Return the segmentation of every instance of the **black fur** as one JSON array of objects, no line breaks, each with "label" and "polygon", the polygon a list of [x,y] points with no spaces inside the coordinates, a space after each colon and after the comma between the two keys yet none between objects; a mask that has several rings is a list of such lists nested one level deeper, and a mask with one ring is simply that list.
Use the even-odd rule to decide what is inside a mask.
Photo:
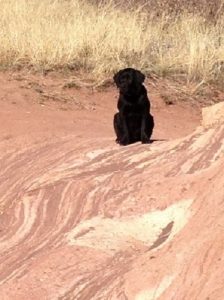
[{"label": "black fur", "polygon": [[146,76],[139,71],[131,68],[127,68],[120,71],[114,75],[114,80],[119,90],[119,97],[117,107],[119,112],[114,115],[114,129],[117,137],[116,142],[122,145],[126,145],[140,141],[143,143],[149,143],[152,133],[154,126],[154,121],[153,117],[150,113],[150,103],[147,95],[147,91],[143,83]]}]

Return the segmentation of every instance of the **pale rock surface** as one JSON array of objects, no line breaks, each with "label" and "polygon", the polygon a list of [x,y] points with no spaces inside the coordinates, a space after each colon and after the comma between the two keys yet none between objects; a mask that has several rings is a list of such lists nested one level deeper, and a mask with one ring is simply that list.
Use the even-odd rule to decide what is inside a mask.
[{"label": "pale rock surface", "polygon": [[203,108],[202,111],[202,125],[206,127],[209,126],[213,125],[216,123],[222,123],[224,120],[224,101],[219,103],[218,104]]}]

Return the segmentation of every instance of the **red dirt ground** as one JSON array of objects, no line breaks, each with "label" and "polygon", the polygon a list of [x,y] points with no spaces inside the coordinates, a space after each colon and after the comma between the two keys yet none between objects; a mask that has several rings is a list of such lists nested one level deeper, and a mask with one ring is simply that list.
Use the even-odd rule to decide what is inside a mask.
[{"label": "red dirt ground", "polygon": [[[116,106],[118,94],[116,88],[108,88],[104,91],[98,92],[89,88],[75,89],[64,89],[65,80],[56,75],[49,78],[44,76],[25,75],[4,73],[0,75],[0,86],[1,84],[0,97],[1,108],[0,115],[1,123],[0,132],[2,139],[9,140],[18,137],[23,139],[27,136],[26,142],[32,142],[40,139],[51,138],[72,134],[82,137],[92,138],[97,137],[109,138],[114,139],[114,135],[112,123],[114,113],[116,112]],[[153,139],[171,139],[184,136],[193,131],[200,122],[201,114],[201,110],[196,105],[192,106],[191,104],[166,105],[162,99],[158,94],[158,89],[148,87],[152,106],[152,112],[155,118],[156,124]]]}]

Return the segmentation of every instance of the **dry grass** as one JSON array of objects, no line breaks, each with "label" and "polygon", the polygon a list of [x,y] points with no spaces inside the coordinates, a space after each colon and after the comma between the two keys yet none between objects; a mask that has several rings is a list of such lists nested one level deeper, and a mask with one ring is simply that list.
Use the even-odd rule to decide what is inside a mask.
[{"label": "dry grass", "polygon": [[163,76],[173,76],[177,78],[181,77],[189,81],[195,80],[201,83],[211,81],[217,82],[223,79],[224,47],[224,16],[218,12],[214,21],[209,20],[200,14],[190,14],[183,11],[175,16],[164,13],[160,13],[155,19],[155,11],[151,15],[149,10],[143,6],[134,6],[126,10],[117,6],[112,2],[95,5],[83,0],[0,0],[0,65],[5,68],[17,66],[28,66],[36,69],[71,68],[78,71],[87,72],[94,78],[101,78],[107,74],[111,74],[117,69],[129,66],[140,68],[147,73]]}]

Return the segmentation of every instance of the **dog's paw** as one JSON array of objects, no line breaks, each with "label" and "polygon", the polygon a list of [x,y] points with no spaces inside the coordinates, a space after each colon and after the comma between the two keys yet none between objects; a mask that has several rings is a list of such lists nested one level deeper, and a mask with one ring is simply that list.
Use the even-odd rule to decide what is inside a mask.
[{"label": "dog's paw", "polygon": [[119,140],[117,139],[116,138],[116,143],[120,144],[121,145],[125,146],[129,144],[130,144],[130,142],[128,136],[123,136],[125,137],[121,137],[123,138]]},{"label": "dog's paw", "polygon": [[144,133],[141,137],[141,141],[143,144],[147,144],[150,143],[150,138],[145,134]]}]

